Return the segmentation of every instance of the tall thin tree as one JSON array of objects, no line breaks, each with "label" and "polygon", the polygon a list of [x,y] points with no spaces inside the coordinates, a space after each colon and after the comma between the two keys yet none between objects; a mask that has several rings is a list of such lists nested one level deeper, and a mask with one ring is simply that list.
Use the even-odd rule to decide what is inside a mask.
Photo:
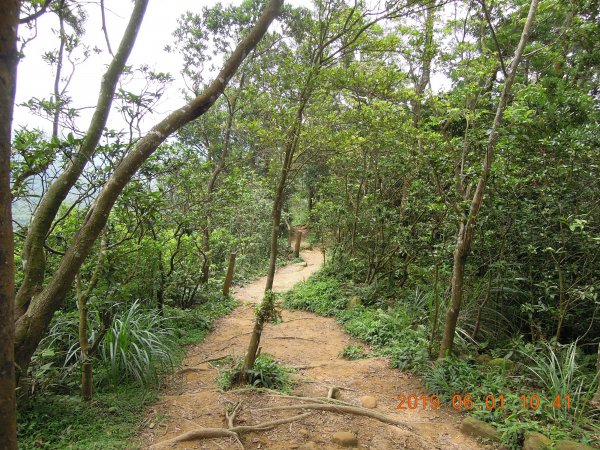
[{"label": "tall thin tree", "polygon": [[5,0],[0,3],[0,449],[9,450],[17,450],[14,348],[14,291],[15,287],[14,268],[14,246],[12,224],[10,176],[11,134],[16,82],[16,73],[18,61],[17,44],[17,31],[19,20],[20,0]]},{"label": "tall thin tree", "polygon": [[475,191],[471,199],[469,213],[461,219],[453,256],[453,270],[451,284],[451,303],[447,313],[445,328],[441,343],[439,357],[443,358],[451,353],[463,296],[465,266],[471,249],[471,244],[475,231],[476,221],[482,205],[484,194],[490,174],[504,113],[523,53],[531,32],[539,0],[532,0],[530,6],[528,14],[515,55],[510,66],[496,112],[494,121],[489,136],[483,163],[483,168]]}]

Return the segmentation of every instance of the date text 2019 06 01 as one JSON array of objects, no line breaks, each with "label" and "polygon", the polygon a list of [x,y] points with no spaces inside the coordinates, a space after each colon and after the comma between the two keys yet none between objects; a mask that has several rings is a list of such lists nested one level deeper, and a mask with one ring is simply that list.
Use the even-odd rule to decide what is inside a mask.
[{"label": "date text 2019 06 01", "polygon": [[[395,409],[406,409],[413,410],[418,408],[435,410],[444,408],[460,410],[485,409],[489,411],[496,409],[501,409],[505,407],[505,396],[502,394],[489,394],[483,398],[475,400],[471,394],[467,394],[463,395],[457,394],[453,396],[449,404],[444,404],[438,395],[412,394],[405,394],[401,393],[397,395],[398,402]],[[540,408],[548,409],[552,408],[559,409],[563,408],[567,409],[571,409],[571,396],[567,395],[563,396],[558,395],[552,399],[547,399],[536,394],[524,394],[520,396],[521,400],[517,406],[534,411]]]}]

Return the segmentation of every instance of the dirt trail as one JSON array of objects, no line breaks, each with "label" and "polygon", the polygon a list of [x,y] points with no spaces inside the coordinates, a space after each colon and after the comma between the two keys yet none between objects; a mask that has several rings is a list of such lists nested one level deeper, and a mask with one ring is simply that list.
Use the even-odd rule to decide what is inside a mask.
[{"label": "dirt trail", "polygon": [[[427,392],[421,382],[413,377],[388,367],[388,362],[382,357],[349,362],[338,356],[349,343],[355,343],[332,318],[326,318],[302,311],[283,310],[283,323],[265,326],[261,342],[262,350],[288,366],[297,368],[295,395],[318,397],[326,396],[329,386],[341,387],[341,400],[358,404],[360,397],[367,395],[376,397],[378,404],[375,410],[410,424],[414,431],[410,432],[369,418],[314,411],[310,417],[266,431],[244,434],[240,437],[246,449],[341,449],[331,441],[335,431],[349,431],[357,436],[359,448],[383,450],[432,448],[462,450],[487,448],[460,433],[456,427],[462,416],[454,411],[408,410],[398,410],[396,398],[399,393],[420,395]],[[253,306],[262,296],[266,279],[262,278],[238,290],[234,296],[243,303],[236,310],[216,323],[213,332],[200,344],[190,348],[183,368],[169,381],[166,391],[147,418],[147,426],[139,438],[143,448],[175,437],[185,432],[204,427],[226,427],[225,413],[226,407],[241,401],[244,406],[235,424],[248,425],[295,415],[300,411],[257,412],[252,410],[267,407],[300,404],[295,400],[252,392],[222,393],[215,382],[219,371],[204,360],[227,355],[241,357],[245,350],[253,323]],[[306,264],[291,264],[276,272],[274,291],[284,291],[308,277],[319,268],[324,258],[318,249],[301,252]],[[169,448],[190,449],[232,449],[240,447],[231,437],[181,443]]]}]

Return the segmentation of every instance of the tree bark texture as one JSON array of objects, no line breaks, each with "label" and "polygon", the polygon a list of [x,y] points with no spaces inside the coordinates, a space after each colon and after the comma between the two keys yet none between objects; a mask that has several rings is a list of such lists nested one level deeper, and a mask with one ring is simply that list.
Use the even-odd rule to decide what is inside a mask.
[{"label": "tree bark texture", "polygon": [[231,253],[229,259],[228,269],[227,272],[223,287],[223,296],[227,297],[229,294],[230,287],[233,279],[236,256],[236,253]]},{"label": "tree bark texture", "polygon": [[10,176],[11,136],[18,60],[17,47],[17,35],[20,7],[20,0],[3,0],[0,4],[0,450],[17,450],[14,348],[14,319],[15,282],[14,273],[14,245],[12,224]]}]

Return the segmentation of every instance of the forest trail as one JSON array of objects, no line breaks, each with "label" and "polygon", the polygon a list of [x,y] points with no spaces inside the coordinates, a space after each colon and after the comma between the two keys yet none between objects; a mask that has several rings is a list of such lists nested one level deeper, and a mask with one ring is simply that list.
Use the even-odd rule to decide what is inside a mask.
[{"label": "forest trail", "polygon": [[[392,449],[441,449],[464,450],[490,448],[462,435],[457,426],[463,416],[455,411],[439,410],[398,410],[396,398],[399,393],[420,395],[427,392],[418,379],[389,367],[386,358],[374,358],[352,361],[341,359],[339,354],[349,344],[357,342],[347,335],[335,320],[302,311],[283,310],[283,323],[265,326],[261,342],[262,351],[287,366],[296,368],[294,395],[317,397],[325,397],[330,386],[339,386],[343,401],[360,405],[360,397],[367,395],[375,397],[378,403],[376,411],[405,422],[413,428],[412,432],[370,418],[315,411],[309,417],[265,431],[243,434],[241,439],[246,449],[321,449],[330,450],[342,448],[332,442],[333,432],[348,431],[358,436],[358,448],[383,450]],[[242,401],[243,407],[235,424],[248,425],[298,415],[300,411],[252,411],[260,408],[301,404],[298,400],[252,392],[221,392],[216,382],[218,369],[205,360],[230,355],[241,358],[246,348],[254,320],[253,307],[263,296],[265,278],[261,278],[237,290],[235,297],[243,303],[230,314],[217,321],[211,334],[200,344],[190,347],[183,367],[168,382],[164,394],[150,412],[139,440],[143,448],[165,441],[192,430],[207,427],[226,428],[225,412],[227,407]],[[317,249],[304,251],[301,255],[306,263],[292,264],[279,269],[276,273],[274,291],[283,291],[289,289],[315,272],[323,262],[322,253]],[[231,449],[240,448],[232,437],[185,442],[163,448],[194,449]]]}]

